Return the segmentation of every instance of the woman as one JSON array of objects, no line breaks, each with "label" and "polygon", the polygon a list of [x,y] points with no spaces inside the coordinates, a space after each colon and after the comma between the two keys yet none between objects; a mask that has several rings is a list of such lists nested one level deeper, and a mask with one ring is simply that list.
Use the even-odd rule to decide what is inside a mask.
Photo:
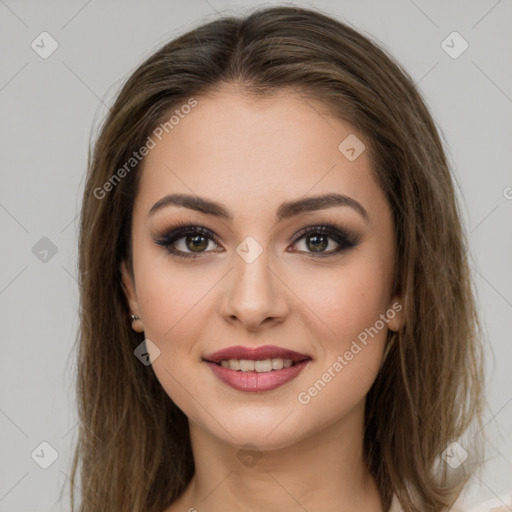
[{"label": "woman", "polygon": [[82,495],[81,510],[157,512],[255,510],[452,511],[479,458],[480,435],[467,435],[471,426],[480,424],[482,407],[482,352],[461,224],[450,172],[436,127],[412,79],[385,51],[350,27],[313,10],[274,6],[241,18],[228,17],[203,25],[167,44],[141,65],[124,85],[103,126],[89,163],[81,220],[80,249],[81,317],[78,375],[80,430],[72,477]]}]

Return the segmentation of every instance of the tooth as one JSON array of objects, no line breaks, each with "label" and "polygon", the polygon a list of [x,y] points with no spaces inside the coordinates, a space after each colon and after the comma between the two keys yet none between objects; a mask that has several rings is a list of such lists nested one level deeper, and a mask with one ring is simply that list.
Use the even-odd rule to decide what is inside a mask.
[{"label": "tooth", "polygon": [[220,363],[222,367],[237,371],[254,371],[262,373],[289,367],[293,365],[293,361],[290,359],[272,358],[274,359],[258,360],[236,360],[238,359],[222,360]]},{"label": "tooth", "polygon": [[272,371],[272,361],[271,359],[267,359],[265,360],[259,360],[255,361],[255,370],[258,372],[268,372]]},{"label": "tooth", "polygon": [[243,371],[253,371],[255,367],[255,363],[254,360],[242,360],[244,359],[240,360],[240,370]]},{"label": "tooth", "polygon": [[283,359],[277,358],[275,358],[271,360],[272,368],[274,370],[279,370],[283,368]]},{"label": "tooth", "polygon": [[231,370],[235,370],[237,371],[241,369],[240,366],[240,361],[236,359],[232,359],[228,361],[229,365],[229,367]]}]

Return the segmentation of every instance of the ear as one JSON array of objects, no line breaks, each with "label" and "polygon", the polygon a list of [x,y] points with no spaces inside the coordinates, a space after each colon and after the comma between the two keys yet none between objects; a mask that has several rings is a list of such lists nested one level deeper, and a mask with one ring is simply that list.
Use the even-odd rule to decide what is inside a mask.
[{"label": "ear", "polygon": [[143,332],[143,328],[142,319],[140,314],[139,305],[136,293],[135,284],[133,276],[129,270],[125,260],[123,260],[120,266],[122,286],[132,314],[140,318],[132,320],[132,328],[137,332]]},{"label": "ear", "polygon": [[404,307],[403,302],[403,298],[399,295],[394,295],[391,299],[386,312],[387,322],[389,330],[397,332],[401,328],[405,321]]}]

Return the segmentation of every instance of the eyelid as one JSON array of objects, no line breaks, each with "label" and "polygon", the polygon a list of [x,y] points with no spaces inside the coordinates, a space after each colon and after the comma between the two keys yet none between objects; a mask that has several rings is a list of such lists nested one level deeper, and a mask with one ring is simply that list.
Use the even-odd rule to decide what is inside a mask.
[{"label": "eyelid", "polygon": [[174,239],[181,233],[188,234],[191,232],[202,234],[211,238],[217,243],[220,244],[220,239],[215,233],[208,228],[200,224],[190,221],[188,222],[177,222],[167,226],[162,229],[157,231],[152,237],[155,242],[170,237],[171,234]]},{"label": "eyelid", "polygon": [[[305,252],[317,257],[332,255],[340,253],[344,250],[356,247],[359,243],[359,236],[345,229],[329,223],[324,222],[322,223],[308,226],[300,230],[295,236],[292,246],[309,235],[318,233],[331,239],[338,245],[338,249],[322,252]],[[301,253],[305,251],[297,251]]]},{"label": "eyelid", "polygon": [[171,249],[172,245],[178,240],[192,234],[196,234],[203,235],[205,238],[210,239],[218,246],[222,247],[222,244],[218,236],[212,231],[206,227],[190,221],[185,223],[178,222],[159,231],[152,236],[153,240],[156,244],[161,246],[174,256],[185,258],[195,258],[206,255],[211,254],[212,251],[207,251],[195,253],[182,251],[178,249]]},{"label": "eyelid", "polygon": [[323,226],[331,228],[334,232],[339,232],[346,237],[347,241],[351,241],[356,245],[360,244],[362,234],[360,228],[356,227],[360,224],[354,225],[350,224],[343,218],[331,212],[326,211],[322,211],[321,215],[319,215],[318,221],[314,221],[310,222],[305,226],[300,229],[293,235],[292,240],[296,243],[299,235],[304,236],[304,234],[308,232],[309,228],[319,228]]}]

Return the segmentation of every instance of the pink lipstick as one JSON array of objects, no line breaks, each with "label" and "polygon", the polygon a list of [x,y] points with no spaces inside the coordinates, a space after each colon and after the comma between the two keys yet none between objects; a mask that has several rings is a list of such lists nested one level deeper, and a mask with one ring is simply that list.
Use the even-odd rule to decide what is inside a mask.
[{"label": "pink lipstick", "polygon": [[251,347],[235,346],[224,349],[204,357],[204,361],[209,365],[215,376],[225,383],[240,391],[255,392],[271,391],[297,377],[312,359],[309,355],[275,346],[268,345],[260,347]]}]

